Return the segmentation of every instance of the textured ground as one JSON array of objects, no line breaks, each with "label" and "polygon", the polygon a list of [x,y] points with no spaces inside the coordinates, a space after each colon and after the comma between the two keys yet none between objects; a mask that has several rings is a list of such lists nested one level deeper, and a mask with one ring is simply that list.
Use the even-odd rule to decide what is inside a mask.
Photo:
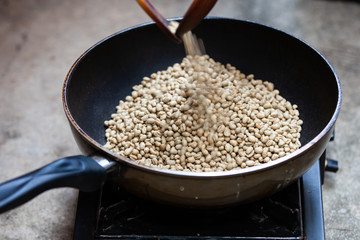
[{"label": "textured ground", "polygon": [[[71,65],[82,52],[99,40],[119,30],[150,20],[133,0],[84,1],[28,0],[0,0],[0,182],[30,171],[61,157],[79,153],[71,134],[63,112],[61,101],[61,89],[64,78]],[[343,90],[343,100],[342,109],[336,127],[336,139],[328,147],[328,156],[339,161],[340,169],[337,174],[327,173],[323,191],[325,223],[327,239],[357,239],[360,225],[360,213],[359,168],[357,162],[360,155],[359,138],[357,132],[360,126],[360,88],[359,84],[360,66],[360,1],[282,0],[220,0],[209,15],[221,16],[252,20],[279,28],[305,40],[316,48],[330,61],[340,78]],[[77,196],[77,191],[70,189],[55,189],[42,194],[28,203],[16,209],[0,215],[0,240],[18,239],[71,239],[73,229]],[[181,16],[192,1],[156,0],[151,2],[167,17]]]}]

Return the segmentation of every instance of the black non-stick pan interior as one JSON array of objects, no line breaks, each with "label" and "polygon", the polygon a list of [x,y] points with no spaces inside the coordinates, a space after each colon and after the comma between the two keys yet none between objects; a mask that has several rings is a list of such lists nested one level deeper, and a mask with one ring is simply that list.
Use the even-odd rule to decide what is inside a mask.
[{"label": "black non-stick pan interior", "polygon": [[[273,82],[281,95],[291,102],[299,106],[300,118],[304,121],[301,139],[303,145],[310,141],[324,129],[332,117],[337,106],[339,91],[336,79],[323,57],[305,43],[283,32],[250,22],[244,21],[211,18],[203,21],[194,31],[197,36],[203,39],[207,54],[215,60],[224,64],[229,63],[245,74],[254,74],[256,78]],[[153,24],[147,24],[140,27],[129,29],[108,38],[96,45],[80,58],[74,67],[75,71],[70,74],[67,85],[66,98],[70,112],[75,121],[85,133],[100,144],[105,144],[104,132],[105,128],[103,122],[109,119],[119,101],[131,93],[133,86],[140,83],[142,78],[181,61],[185,54],[183,45],[174,43],[170,40]]]}]

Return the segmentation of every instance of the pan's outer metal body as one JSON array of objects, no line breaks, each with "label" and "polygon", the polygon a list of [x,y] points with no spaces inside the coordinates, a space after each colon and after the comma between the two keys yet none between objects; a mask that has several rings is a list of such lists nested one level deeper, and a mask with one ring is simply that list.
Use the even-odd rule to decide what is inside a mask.
[{"label": "pan's outer metal body", "polygon": [[211,18],[203,21],[195,31],[204,41],[210,56],[223,63],[230,63],[247,74],[254,73],[257,77],[273,82],[283,96],[299,106],[300,116],[304,122],[301,140],[302,148],[287,156],[267,164],[235,171],[204,173],[193,173],[161,170],[139,165],[132,161],[123,157],[114,155],[102,146],[105,142],[103,121],[109,118],[119,100],[130,94],[132,86],[139,83],[143,77],[180,61],[184,55],[182,45],[176,45],[164,37],[154,24],[146,24],[114,34],[95,45],[83,54],[72,67],[64,83],[63,94],[64,107],[77,143],[84,154],[100,156],[119,162],[120,172],[113,180],[129,191],[143,198],[173,205],[189,207],[219,207],[252,201],[268,196],[285,187],[305,173],[317,160],[325,149],[334,128],[334,124],[339,112],[341,97],[339,80],[331,66],[318,52],[302,41],[276,29],[247,21]]}]

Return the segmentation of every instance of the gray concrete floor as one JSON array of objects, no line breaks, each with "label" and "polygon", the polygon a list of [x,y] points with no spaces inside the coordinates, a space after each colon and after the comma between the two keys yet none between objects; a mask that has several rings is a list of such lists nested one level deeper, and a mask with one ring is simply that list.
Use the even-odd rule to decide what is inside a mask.
[{"label": "gray concrete floor", "polygon": [[[61,157],[80,153],[71,134],[63,112],[61,100],[61,89],[64,78],[71,65],[82,52],[99,40],[119,30],[151,20],[135,2],[130,0],[110,0],[104,1],[88,0],[80,1],[62,0],[20,0],[16,1],[0,0],[0,182],[30,171]],[[358,1],[284,0],[220,0],[209,15],[221,16],[252,20],[279,28],[303,39],[319,50],[332,64],[340,78],[343,90],[343,101],[341,113],[336,126],[336,140],[328,145],[328,156],[338,160],[341,168],[337,174],[327,173],[323,193],[325,223],[327,239],[358,239],[360,222],[359,183],[360,177],[358,163],[360,153],[358,132],[360,124],[360,89],[359,85],[360,67],[360,5]],[[0,215],[0,239],[71,239],[74,222],[77,197],[77,191],[72,189],[56,189],[44,193],[21,207]],[[156,0],[152,1],[166,17],[181,16],[192,1]]]}]

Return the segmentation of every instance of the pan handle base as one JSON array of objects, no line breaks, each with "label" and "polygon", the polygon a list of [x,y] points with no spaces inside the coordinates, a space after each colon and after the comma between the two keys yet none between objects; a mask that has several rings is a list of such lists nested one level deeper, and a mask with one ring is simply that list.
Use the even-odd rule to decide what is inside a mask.
[{"label": "pan handle base", "polygon": [[95,161],[92,158],[80,155],[61,158],[60,159],[34,171],[4,183],[0,185],[0,213],[4,212],[19,206],[24,203],[30,200],[41,193],[47,190],[60,187],[69,187],[76,188],[82,191],[89,192],[94,191],[100,188],[106,179],[106,170]]}]

